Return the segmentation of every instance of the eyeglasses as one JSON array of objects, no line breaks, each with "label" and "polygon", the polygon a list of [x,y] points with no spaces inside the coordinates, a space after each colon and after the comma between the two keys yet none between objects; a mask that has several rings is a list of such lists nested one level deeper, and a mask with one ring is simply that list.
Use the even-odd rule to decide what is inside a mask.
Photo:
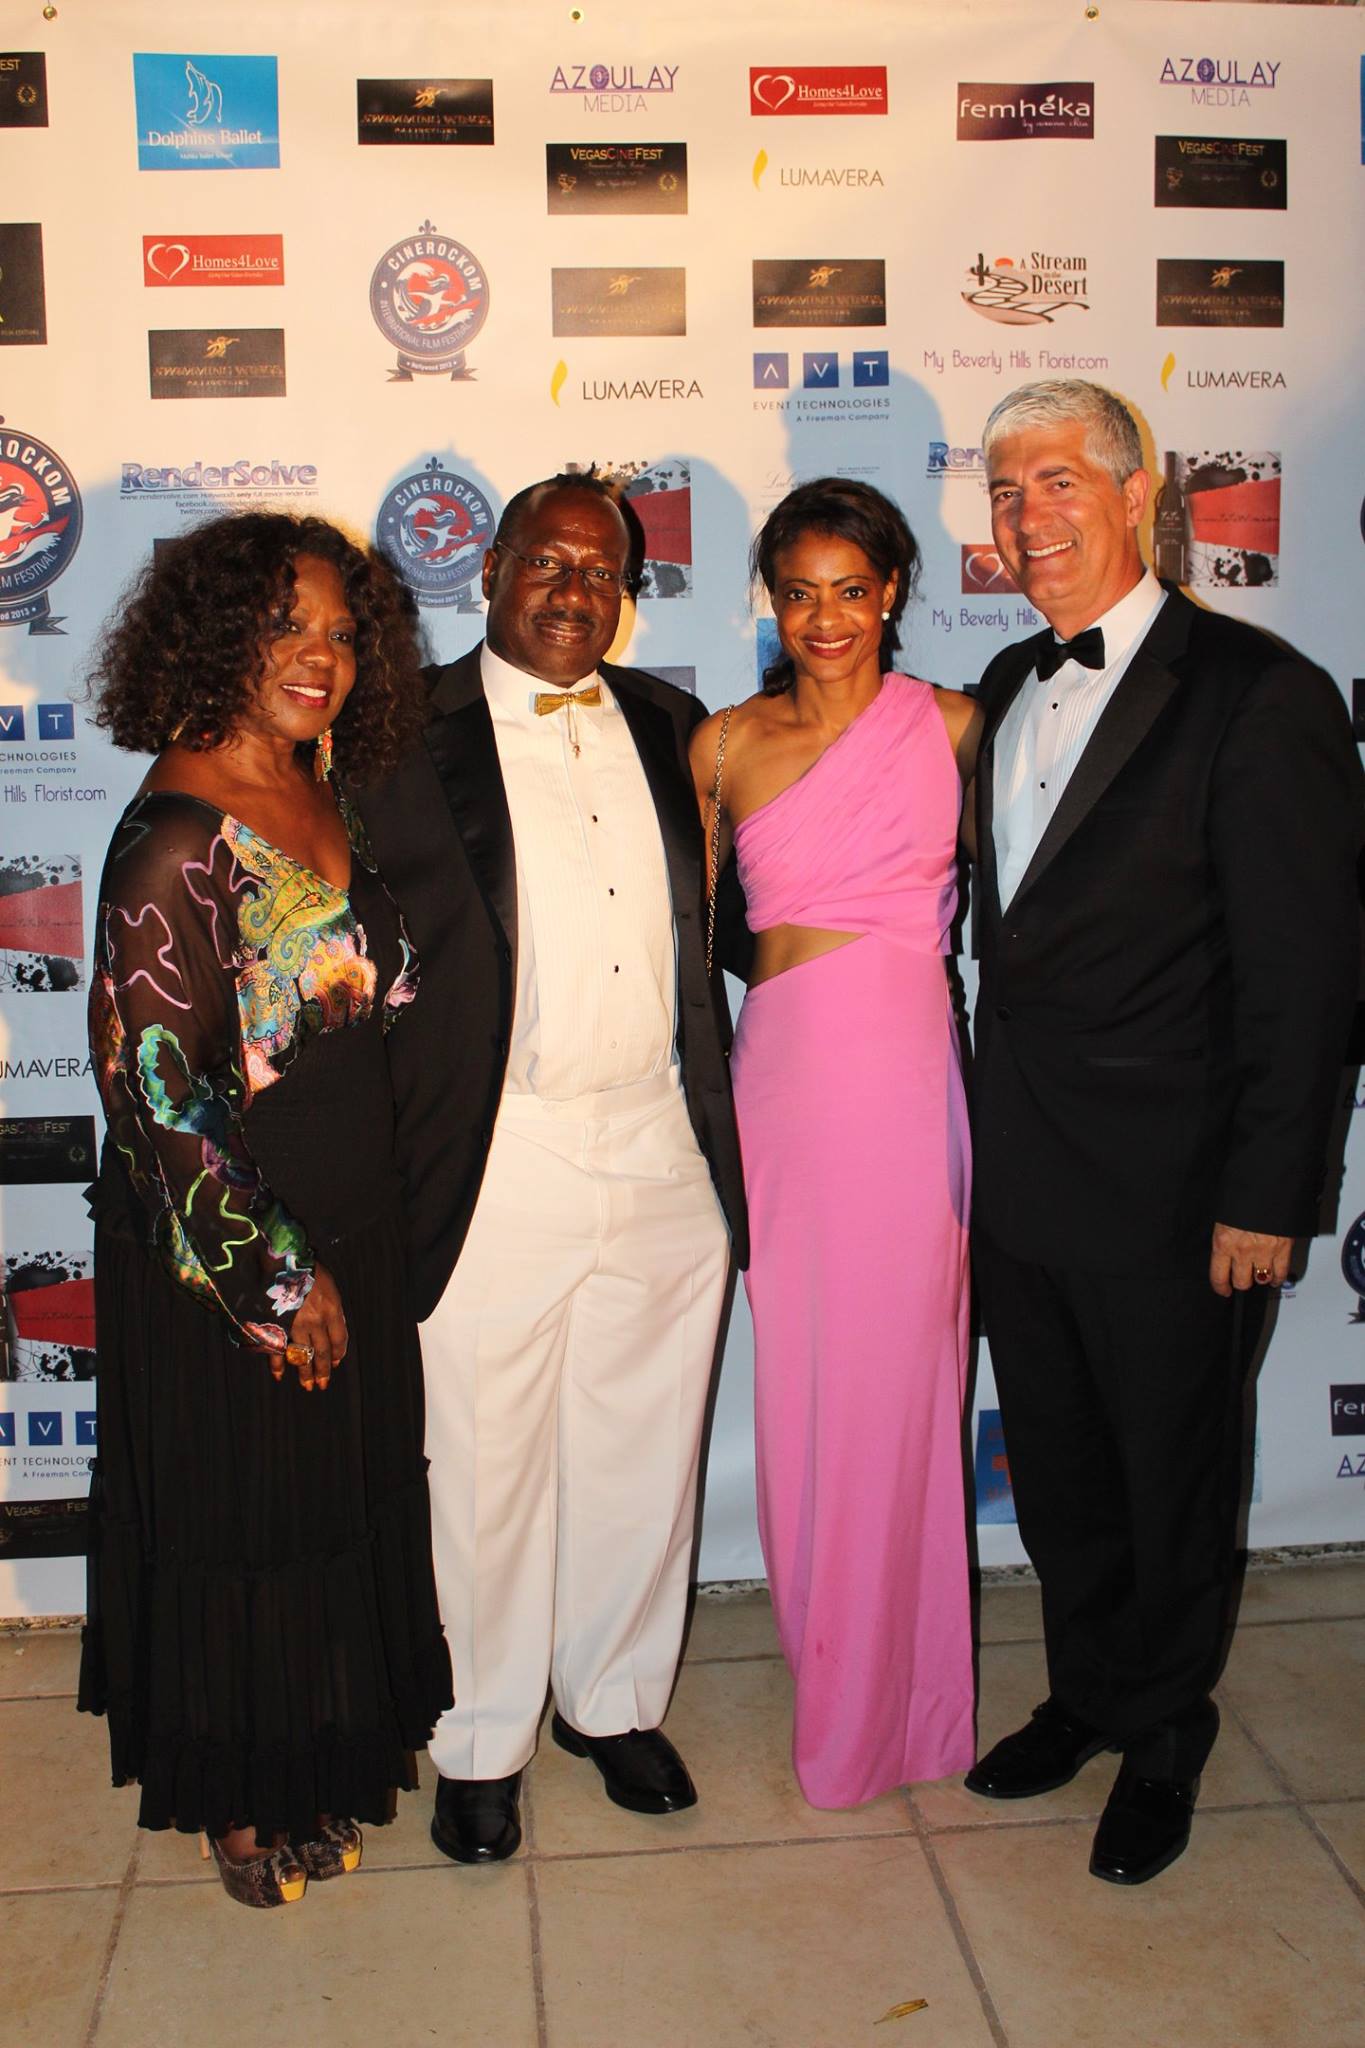
[{"label": "eyeglasses", "polygon": [[556,557],[544,554],[528,557],[504,543],[495,542],[496,551],[514,556],[529,572],[526,580],[538,586],[553,588],[565,586],[574,576],[579,576],[590,593],[602,595],[613,594],[622,595],[629,587],[631,581],[627,572],[616,572],[600,565],[576,566]]}]

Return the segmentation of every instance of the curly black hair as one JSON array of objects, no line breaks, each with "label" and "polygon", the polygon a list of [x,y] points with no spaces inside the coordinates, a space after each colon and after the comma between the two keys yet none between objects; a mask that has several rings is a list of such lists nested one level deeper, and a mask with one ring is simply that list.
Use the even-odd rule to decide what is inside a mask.
[{"label": "curly black hair", "polygon": [[[881,636],[880,662],[883,673],[891,669],[900,646],[899,623],[917,582],[921,556],[917,542],[898,505],[871,485],[838,477],[822,477],[798,485],[772,510],[752,544],[750,559],[751,579],[772,593],[776,579],[776,558],[808,531],[846,539],[860,548],[883,583],[897,575],[897,590]],[[786,653],[763,671],[762,692],[778,696],[793,687],[796,667]]]},{"label": "curly black hair", "polygon": [[291,608],[296,557],[315,556],[336,566],[356,625],[356,681],[333,728],[334,760],[351,783],[373,782],[395,764],[424,721],[424,695],[413,598],[385,559],[319,517],[249,511],[218,516],[160,545],[121,602],[88,677],[98,705],[93,719],[122,748],[155,754],[174,739],[195,751],[212,750],[229,738],[265,672],[265,646]]}]

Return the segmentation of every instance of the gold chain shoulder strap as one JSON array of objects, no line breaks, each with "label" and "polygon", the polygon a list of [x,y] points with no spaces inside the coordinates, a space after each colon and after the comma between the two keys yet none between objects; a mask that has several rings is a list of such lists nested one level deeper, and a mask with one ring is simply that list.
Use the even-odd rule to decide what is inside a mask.
[{"label": "gold chain shoulder strap", "polygon": [[712,815],[709,842],[709,866],[706,965],[709,978],[714,970],[714,946],[719,874],[722,777],[725,751],[731,717],[734,706],[726,707],[722,720],[717,746],[715,774],[712,796]]}]

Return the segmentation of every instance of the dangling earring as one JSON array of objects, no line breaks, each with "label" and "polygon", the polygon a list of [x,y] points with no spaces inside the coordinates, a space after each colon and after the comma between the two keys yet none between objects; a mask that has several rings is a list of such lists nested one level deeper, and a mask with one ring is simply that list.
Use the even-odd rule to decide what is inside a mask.
[{"label": "dangling earring", "polygon": [[331,776],[333,765],[333,737],[332,730],[330,725],[320,733],[315,744],[314,769],[315,778],[319,781],[324,781]]}]

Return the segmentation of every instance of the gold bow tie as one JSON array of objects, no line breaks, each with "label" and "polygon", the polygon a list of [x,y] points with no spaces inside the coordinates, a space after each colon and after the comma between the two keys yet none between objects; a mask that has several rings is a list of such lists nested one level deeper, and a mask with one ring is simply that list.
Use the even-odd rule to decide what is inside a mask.
[{"label": "gold bow tie", "polygon": [[537,693],[534,698],[534,709],[537,716],[549,715],[569,705],[577,707],[598,707],[601,703],[601,689],[597,683],[580,691],[557,690]]}]

